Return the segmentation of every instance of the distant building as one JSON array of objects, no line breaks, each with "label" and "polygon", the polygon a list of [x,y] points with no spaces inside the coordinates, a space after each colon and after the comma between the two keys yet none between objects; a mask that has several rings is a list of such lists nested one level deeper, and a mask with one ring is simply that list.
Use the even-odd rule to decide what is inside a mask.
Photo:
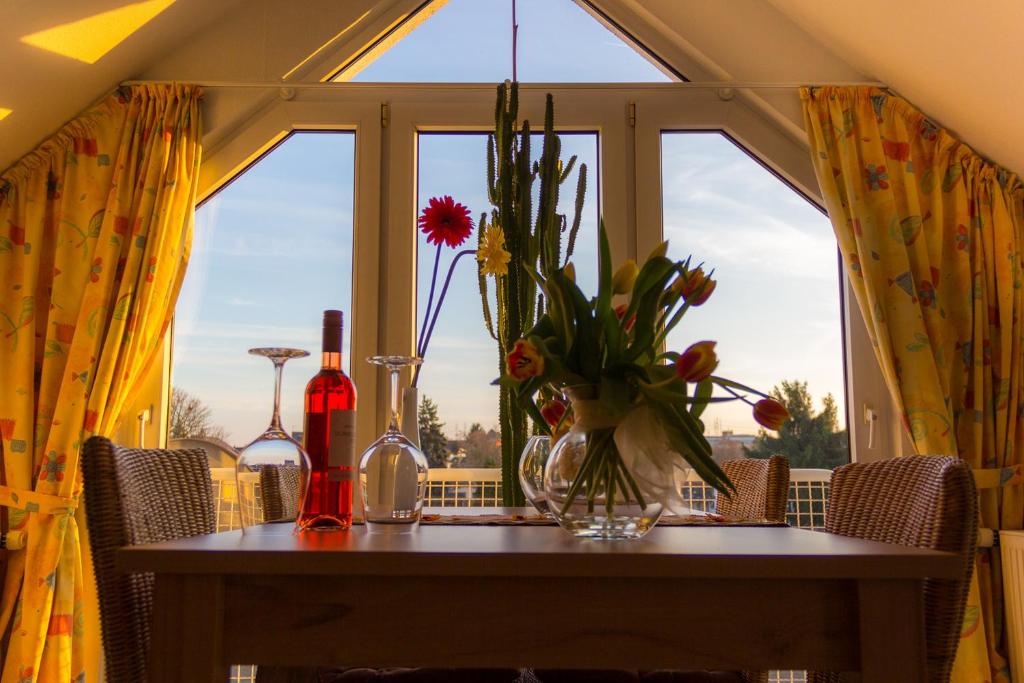
[{"label": "distant building", "polygon": [[706,437],[712,449],[712,458],[719,463],[727,460],[747,458],[744,447],[751,448],[756,439],[756,435],[735,434],[730,430],[723,430],[720,436],[710,436]]}]

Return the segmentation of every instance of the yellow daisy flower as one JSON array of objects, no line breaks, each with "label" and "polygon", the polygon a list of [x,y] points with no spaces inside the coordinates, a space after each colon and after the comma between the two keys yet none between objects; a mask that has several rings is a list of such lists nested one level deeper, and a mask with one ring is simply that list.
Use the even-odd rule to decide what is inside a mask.
[{"label": "yellow daisy flower", "polygon": [[501,226],[491,225],[486,228],[477,253],[477,260],[483,264],[481,269],[484,274],[505,275],[509,271],[507,266],[512,256],[504,249],[505,240]]}]

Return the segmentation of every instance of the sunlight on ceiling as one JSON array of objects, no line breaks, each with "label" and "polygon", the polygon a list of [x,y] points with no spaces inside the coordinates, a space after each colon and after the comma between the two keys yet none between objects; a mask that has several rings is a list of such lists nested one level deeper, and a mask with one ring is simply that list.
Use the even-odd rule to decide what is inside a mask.
[{"label": "sunlight on ceiling", "polygon": [[144,0],[78,20],[62,24],[22,37],[21,42],[89,64],[93,64],[173,3],[176,0]]},{"label": "sunlight on ceiling", "polygon": [[0,107],[0,120],[2,120],[12,113],[13,110],[12,110],[8,108]]}]

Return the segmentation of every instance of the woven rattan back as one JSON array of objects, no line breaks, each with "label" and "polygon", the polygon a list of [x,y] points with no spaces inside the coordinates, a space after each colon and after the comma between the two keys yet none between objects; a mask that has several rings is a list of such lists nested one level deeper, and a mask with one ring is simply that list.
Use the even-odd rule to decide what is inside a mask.
[{"label": "woven rattan back", "polygon": [[[962,560],[960,576],[954,580],[925,580],[924,597],[928,683],[947,683],[957,649],[975,555],[978,521],[977,496],[971,470],[960,458],[940,456],[906,456],[880,462],[846,465],[835,470],[832,477],[826,528],[828,532],[871,540],[956,553]],[[815,673],[808,676],[811,683],[840,680],[836,674]]]},{"label": "woven rattan back", "polygon": [[717,512],[725,516],[745,519],[784,522],[786,518],[786,509],[788,497],[790,472],[788,460],[784,456],[776,455],[766,459],[739,459],[722,462],[722,468],[736,487],[735,493],[730,497],[719,495],[717,499]]},{"label": "woven rattan back", "polygon": [[298,506],[301,471],[298,465],[264,465],[260,470],[260,481],[263,510],[263,522],[293,521],[298,515]]},{"label": "woven rattan back", "polygon": [[213,495],[207,457],[202,450],[143,450],[120,448],[103,437],[92,437],[84,445],[82,464],[87,521],[99,599],[107,683],[139,683],[146,680],[153,595],[153,576],[149,574],[121,574],[115,568],[115,553],[121,547],[175,539],[215,532]]}]

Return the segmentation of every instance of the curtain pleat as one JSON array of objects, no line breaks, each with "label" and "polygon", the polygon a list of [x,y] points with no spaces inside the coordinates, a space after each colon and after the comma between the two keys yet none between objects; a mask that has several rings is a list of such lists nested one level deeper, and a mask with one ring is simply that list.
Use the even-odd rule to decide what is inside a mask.
[{"label": "curtain pleat", "polygon": [[[68,125],[0,177],[0,429],[5,485],[0,487],[0,504],[9,508],[9,546],[13,546],[0,604],[0,626],[10,623],[10,644],[3,666],[2,683],[86,681],[88,647],[99,647],[99,624],[94,610],[86,609],[93,569],[88,563],[78,464],[80,447],[89,436],[113,434],[149,365],[153,362],[168,325],[188,260],[201,149],[198,87],[150,85],[121,89]],[[92,670],[87,679],[99,680]]]},{"label": "curtain pleat", "polygon": [[[876,87],[802,89],[805,120],[816,174],[838,240],[845,267],[888,386],[918,454],[955,454],[972,464],[979,483],[991,482],[980,490],[983,526],[1018,530],[1024,526],[1024,493],[1021,462],[1024,458],[1024,361],[1024,186],[1016,175],[988,162],[902,99]],[[953,680],[963,683],[1008,681],[999,554],[983,548],[978,555]]]}]

